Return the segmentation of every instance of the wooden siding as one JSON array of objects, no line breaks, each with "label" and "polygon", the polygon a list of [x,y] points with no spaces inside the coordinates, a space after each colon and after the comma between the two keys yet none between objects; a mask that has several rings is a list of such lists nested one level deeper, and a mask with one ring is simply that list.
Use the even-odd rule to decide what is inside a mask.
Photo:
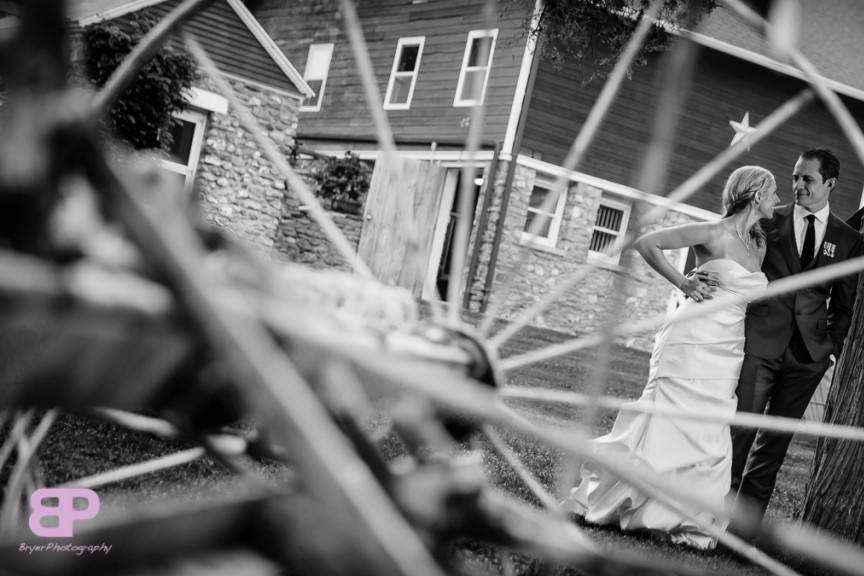
[{"label": "wooden siding", "polygon": [[[417,4],[409,0],[378,0],[359,2],[357,8],[377,79],[378,88],[383,102],[399,37],[425,36],[426,40],[412,102],[409,110],[389,110],[387,114],[397,142],[456,144],[463,142],[469,131],[465,121],[472,113],[472,107],[454,107],[453,103],[468,32],[483,27],[482,0],[432,0]],[[304,70],[309,45],[313,43],[334,43],[334,50],[321,110],[317,112],[301,112],[298,128],[299,139],[312,140],[317,137],[345,142],[374,139],[375,132],[349,42],[337,14],[338,2],[331,0],[305,0],[301,2],[285,2],[281,0],[262,0],[252,7],[257,18],[300,71]],[[487,146],[503,140],[526,41],[523,31],[526,15],[521,12],[503,11],[497,25],[499,30],[486,92],[486,116],[483,139]]]},{"label": "wooden siding", "polygon": [[[184,29],[190,31],[198,40],[222,72],[279,89],[291,94],[300,94],[297,89],[227,2],[222,1],[212,3],[185,25]],[[161,18],[178,6],[181,0],[168,0],[141,11],[142,14],[148,14]],[[182,47],[182,42],[176,35],[171,42],[176,47]],[[117,21],[121,23],[131,17],[128,15],[119,17]]]},{"label": "wooden siding", "polygon": [[[734,133],[728,121],[739,121],[749,111],[751,125],[755,125],[805,86],[803,82],[715,51],[702,48],[696,73],[682,112],[668,174],[668,190],[674,188],[729,145]],[[715,212],[720,211],[720,193],[726,177],[733,168],[745,164],[759,164],[772,171],[778,182],[778,193],[784,202],[792,201],[791,172],[799,151],[818,146],[830,147],[841,161],[840,186],[831,196],[832,209],[843,218],[857,209],[864,183],[864,167],[858,161],[839,127],[818,100],[750,150],[693,196],[688,203]],[[580,169],[588,174],[635,187],[658,100],[657,78],[659,61],[655,58],[646,66],[634,70],[633,77],[625,83]],[[549,63],[541,62],[527,120],[522,152],[538,154],[545,161],[560,164],[602,87],[602,78],[582,87],[581,81],[590,70],[585,63],[566,65],[556,70]],[[864,121],[864,103],[846,98],[846,103],[859,122]]]}]

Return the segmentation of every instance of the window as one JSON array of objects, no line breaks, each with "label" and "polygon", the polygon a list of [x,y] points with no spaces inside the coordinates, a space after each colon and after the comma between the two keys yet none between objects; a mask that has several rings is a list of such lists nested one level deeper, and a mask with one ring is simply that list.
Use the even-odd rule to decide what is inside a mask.
[{"label": "window", "polygon": [[454,102],[454,106],[474,106],[483,103],[498,30],[474,30],[469,33],[464,54]]},{"label": "window", "polygon": [[329,71],[334,45],[331,43],[327,44],[312,44],[309,47],[304,74],[304,79],[310,87],[315,93],[314,99],[304,104],[300,109],[302,111],[319,111],[323,100],[323,96]]},{"label": "window", "polygon": [[174,114],[175,121],[169,129],[172,136],[172,144],[169,150],[169,157],[161,161],[162,166],[178,180],[182,182],[183,189],[189,189],[193,183],[201,149],[206,125],[206,115],[200,111],[188,109]]},{"label": "window", "polygon": [[[559,232],[563,218],[564,208],[566,201],[566,191],[562,192],[553,206],[548,210],[544,210],[548,198],[553,192],[554,182],[538,179],[533,187],[529,201],[525,223],[522,234],[522,241],[552,247],[556,245]],[[528,232],[536,218],[543,218],[543,221],[535,235]]]},{"label": "window", "polygon": [[419,71],[421,56],[425,41],[425,37],[399,38],[387,89],[384,106],[385,109],[409,109]]},{"label": "window", "polygon": [[626,232],[631,207],[626,203],[606,198],[602,198],[596,215],[589,247],[588,258],[613,263],[618,263],[620,255],[608,256],[603,253],[610,247]]}]

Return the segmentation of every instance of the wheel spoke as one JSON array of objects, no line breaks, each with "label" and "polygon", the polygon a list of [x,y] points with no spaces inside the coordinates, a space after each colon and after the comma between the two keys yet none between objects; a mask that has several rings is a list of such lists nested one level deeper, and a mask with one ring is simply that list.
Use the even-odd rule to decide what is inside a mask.
[{"label": "wheel spoke", "polygon": [[[853,148],[860,163],[864,164],[864,134],[856,121],[823,76],[819,74],[815,66],[797,49],[793,47],[790,51],[789,55],[794,63],[801,71],[810,84],[823,101],[826,107],[834,116]],[[722,0],[735,15],[762,34],[772,30],[773,26],[740,0]]]},{"label": "wheel spoke", "polygon": [[406,189],[406,181],[402,160],[398,155],[392,129],[385,113],[372,62],[353,0],[340,0],[340,5],[344,20],[346,33],[349,39],[359,75],[363,86],[367,107],[371,114],[381,152],[376,161],[386,165],[394,183],[396,201],[400,206],[400,214],[408,219],[408,224],[399,224],[407,233],[406,260],[407,266],[415,271],[408,276],[412,277],[425,265],[421,260],[419,241],[419,228],[416,221],[417,217],[412,200]]},{"label": "wheel spoke", "polygon": [[[617,61],[596,101],[593,105],[579,133],[571,145],[564,162],[564,170],[556,179],[549,194],[545,199],[527,233],[537,235],[548,220],[547,214],[551,213],[560,195],[565,193],[569,183],[568,173],[577,169],[611,107],[651,27],[653,19],[659,12],[662,2],[654,0],[642,18],[634,33]],[[481,334],[488,335],[495,318],[500,312],[515,284],[515,275],[510,275],[493,300],[479,329]],[[527,313],[520,317],[521,327],[530,322],[540,311],[533,311],[529,317]],[[521,269],[526,255],[522,253],[518,262],[513,266],[515,270]],[[516,162],[517,158],[512,158],[510,162]]]},{"label": "wheel spoke", "polygon": [[[639,230],[659,219],[677,204],[685,201],[704,186],[730,163],[747,151],[749,147],[767,136],[796,114],[812,101],[814,95],[811,89],[806,88],[773,112],[757,125],[757,131],[750,135],[748,142],[741,141],[726,149],[690,177],[656,205],[631,226],[631,230]],[[496,345],[500,346],[521,328],[530,323],[534,316],[556,301],[550,297],[542,300],[545,308],[533,307],[529,308],[530,316],[527,312],[516,318],[517,329],[508,330],[506,334],[507,338],[502,337],[494,338]],[[620,237],[603,252],[604,257],[616,257],[631,246],[636,237],[635,232],[629,232]],[[568,287],[581,280],[580,272],[576,272],[574,276],[566,280],[567,286],[554,290],[563,294]],[[598,267],[590,262],[584,265],[588,271]]]},{"label": "wheel spoke", "polygon": [[853,441],[864,441],[864,428],[852,426],[806,421],[800,419],[743,412],[730,413],[726,411],[701,411],[696,413],[691,410],[679,408],[665,408],[653,405],[638,406],[632,400],[606,396],[593,397],[583,393],[551,389],[519,387],[510,386],[498,392],[502,399],[519,400],[580,407],[596,406],[600,408],[616,410],[623,413],[648,414],[661,416],[673,420],[728,424],[732,426],[806,436],[841,439]]},{"label": "wheel spoke", "polygon": [[248,108],[239,99],[234,91],[218,70],[216,66],[197,41],[188,32],[185,36],[187,49],[230,104],[243,126],[261,147],[266,157],[287,180],[291,189],[298,195],[303,203],[309,207],[309,214],[313,218],[342,257],[352,268],[355,272],[368,279],[374,279],[374,275],[362,260],[340,230],[328,215],[303,179],[296,173],[282,154],[260,126]]},{"label": "wheel spoke", "polygon": [[565,515],[561,509],[557,500],[521,462],[513,450],[509,447],[501,436],[491,426],[487,425],[483,428],[484,433],[498,453],[503,457],[505,461],[547,510],[557,516],[565,519]]},{"label": "wheel spoke", "polygon": [[152,28],[146,34],[112,74],[95,98],[93,107],[97,115],[104,115],[134,79],[140,70],[158,51],[163,43],[175,29],[192,18],[214,0],[186,0]]},{"label": "wheel spoke", "polygon": [[49,410],[44,415],[30,437],[28,438],[25,431],[27,423],[30,419],[28,414],[21,418],[22,426],[19,434],[14,434],[17,450],[17,459],[8,480],[4,497],[4,504],[0,518],[0,531],[7,533],[14,532],[20,521],[21,500],[26,488],[31,463],[39,446],[43,441],[55,419],[57,414],[57,410]]},{"label": "wheel spoke", "polygon": [[[529,422],[505,406],[496,401],[495,392],[465,379],[453,377],[445,378],[431,367],[427,370],[415,370],[413,376],[405,377],[406,369],[391,362],[380,362],[368,357],[365,362],[383,375],[395,371],[400,374],[394,381],[419,392],[445,407],[491,424],[509,429],[540,441],[549,446],[583,459],[589,459],[651,498],[665,505],[675,512],[689,519],[728,548],[777,575],[789,576],[797,574],[739,538],[694,516],[690,509],[709,512],[718,518],[728,518],[729,511],[724,507],[707,501],[690,487],[680,485],[651,470],[634,468],[629,459],[595,452],[582,434],[572,434],[543,429]],[[756,517],[735,514],[740,525],[754,532],[762,530]],[[357,362],[364,362],[358,357]]]},{"label": "wheel spoke", "polygon": [[[471,111],[469,129],[466,138],[466,160],[462,168],[461,187],[458,197],[458,216],[452,248],[447,290],[448,320],[452,326],[460,323],[459,312],[462,308],[460,300],[462,290],[470,291],[470,286],[464,286],[465,268],[475,210],[475,186],[474,182],[477,170],[475,158],[482,139],[486,97],[484,90],[485,77],[477,73],[473,78],[472,94],[481,94],[480,102],[474,105]],[[483,7],[483,18],[485,30],[492,30],[495,26],[496,0],[485,0]],[[492,47],[490,42],[481,42],[477,61],[484,62],[488,61]],[[492,187],[488,186],[487,194],[492,193]],[[494,178],[490,173],[489,178]],[[479,242],[479,238],[474,241]]]},{"label": "wheel spoke", "polygon": [[859,273],[864,269],[864,255],[775,281],[762,291],[753,291],[741,296],[726,296],[702,303],[698,306],[669,318],[665,312],[624,326],[619,326],[610,332],[595,334],[577,338],[525,353],[508,357],[501,361],[501,368],[508,372],[531,364],[565,355],[576,351],[601,345],[603,342],[626,336],[636,335],[658,328],[665,322],[677,323],[710,314],[735,304],[760,301],[824,283],[841,277]]},{"label": "wheel spoke", "polygon": [[196,447],[145,461],[121,467],[105,472],[81,478],[60,485],[57,487],[75,487],[92,489],[146,475],[191,463],[205,456],[207,452],[204,447]]}]

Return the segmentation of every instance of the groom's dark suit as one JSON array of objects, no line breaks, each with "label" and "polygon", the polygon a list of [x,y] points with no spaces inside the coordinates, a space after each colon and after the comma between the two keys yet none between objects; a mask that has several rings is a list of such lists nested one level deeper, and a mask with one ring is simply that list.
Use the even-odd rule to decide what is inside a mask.
[{"label": "groom's dark suit", "polygon": [[[835,281],[815,286],[772,299],[751,304],[747,311],[746,324],[745,358],[737,390],[739,411],[752,412],[796,418],[802,417],[811,397],[828,367],[830,353],[838,358],[850,324],[856,292],[857,276],[848,276]],[[767,250],[762,269],[770,282],[811,269],[835,263],[861,255],[861,240],[857,232],[832,214],[828,216],[823,242],[817,248],[815,257],[803,271],[793,226],[794,204],[776,208],[773,218],[762,223],[767,235]],[[777,475],[791,440],[791,435],[735,428],[733,434],[732,489],[756,502],[764,513],[773,491]]]}]

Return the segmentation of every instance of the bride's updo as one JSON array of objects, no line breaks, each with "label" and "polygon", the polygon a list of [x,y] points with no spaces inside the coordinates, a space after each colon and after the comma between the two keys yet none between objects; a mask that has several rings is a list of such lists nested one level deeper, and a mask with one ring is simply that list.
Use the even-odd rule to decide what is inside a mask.
[{"label": "bride's updo", "polygon": [[[722,194],[723,212],[723,218],[730,217],[746,208],[754,198],[763,198],[771,189],[776,187],[775,179],[771,172],[759,166],[742,166],[733,171],[727,180]],[[759,246],[764,245],[765,233],[758,221],[751,229],[750,234],[756,241]]]}]

